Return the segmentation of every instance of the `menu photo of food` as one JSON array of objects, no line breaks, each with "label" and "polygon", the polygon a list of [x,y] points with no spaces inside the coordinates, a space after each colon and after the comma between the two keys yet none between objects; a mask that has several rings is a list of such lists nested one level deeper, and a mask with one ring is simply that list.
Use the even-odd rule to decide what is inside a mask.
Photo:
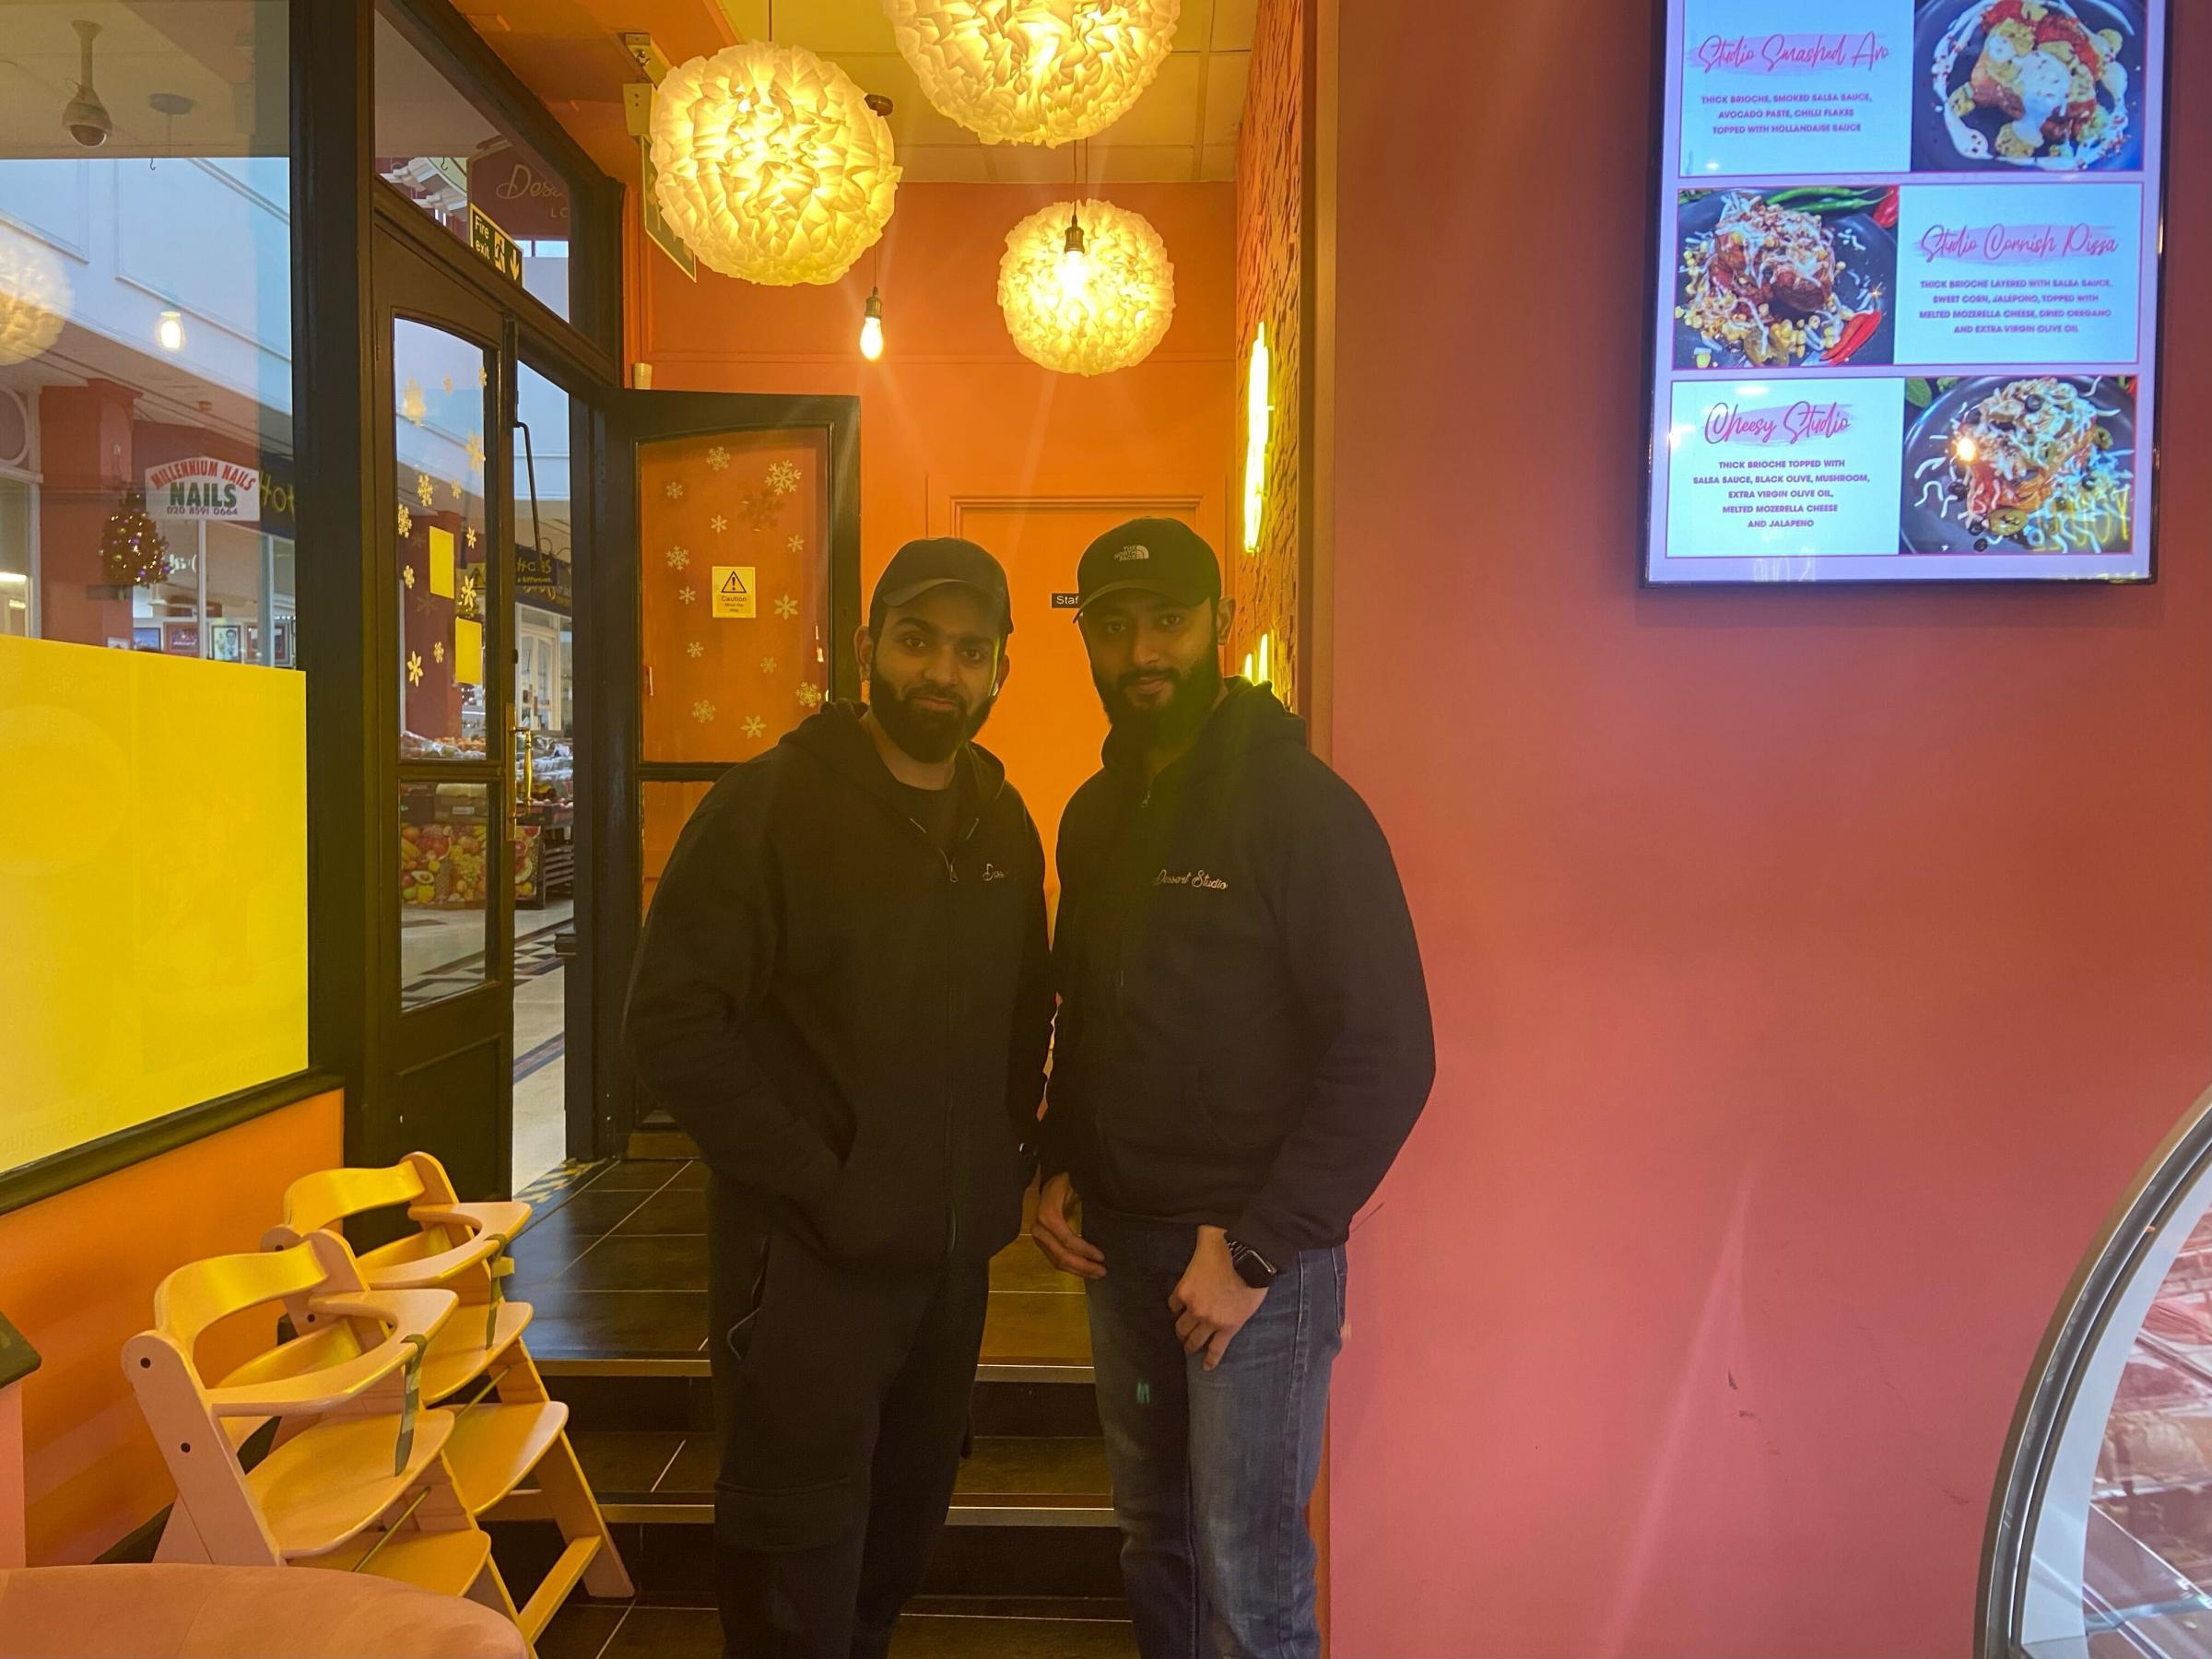
[{"label": "menu photo of food", "polygon": [[1687,190],[1677,203],[1678,276],[1675,319],[1674,367],[1678,370],[1830,368],[1893,362],[1895,329],[1892,302],[1898,263],[1896,188],[1818,185],[1766,190]]},{"label": "menu photo of food", "polygon": [[2136,386],[2134,377],[2036,376],[1907,381],[1908,425],[1905,442],[1900,550],[1908,554],[2114,554],[2131,550],[2136,515]]},{"label": "menu photo of food", "polygon": [[2142,166],[2146,0],[1920,0],[1914,37],[1918,83],[1914,105],[1912,166],[1921,171],[2041,169],[2053,171],[2127,171]]}]

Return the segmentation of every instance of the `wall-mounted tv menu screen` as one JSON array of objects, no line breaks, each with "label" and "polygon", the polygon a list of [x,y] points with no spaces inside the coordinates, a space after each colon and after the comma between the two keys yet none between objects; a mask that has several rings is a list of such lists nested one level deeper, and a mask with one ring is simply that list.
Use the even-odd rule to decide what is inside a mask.
[{"label": "wall-mounted tv menu screen", "polygon": [[1651,476],[1645,577],[1654,583],[2076,579],[2141,580],[2150,577],[2167,15],[2164,0],[1668,0],[1653,294]]}]

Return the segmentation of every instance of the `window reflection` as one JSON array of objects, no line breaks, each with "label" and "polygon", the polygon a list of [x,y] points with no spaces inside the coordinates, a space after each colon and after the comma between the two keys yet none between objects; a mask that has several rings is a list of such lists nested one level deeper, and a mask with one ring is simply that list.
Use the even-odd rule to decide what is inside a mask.
[{"label": "window reflection", "polygon": [[516,261],[512,274],[533,296],[564,319],[570,316],[571,197],[568,183],[544,158],[477,104],[440,69],[413,40],[404,20],[381,6],[375,22],[374,53],[376,171],[440,226],[497,265]]},{"label": "window reflection", "polygon": [[287,16],[282,0],[210,0],[188,9],[194,50],[170,33],[184,9],[85,1],[76,6],[10,5],[0,100],[0,634],[282,668],[296,664]]}]

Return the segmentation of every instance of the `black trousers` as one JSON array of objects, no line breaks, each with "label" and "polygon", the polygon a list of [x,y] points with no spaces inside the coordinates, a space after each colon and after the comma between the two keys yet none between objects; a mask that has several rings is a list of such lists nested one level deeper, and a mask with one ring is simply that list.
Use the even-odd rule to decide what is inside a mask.
[{"label": "black trousers", "polygon": [[721,1199],[713,1204],[710,1287],[712,1353],[721,1451],[715,1509],[716,1582],[728,1659],[884,1659],[900,1610],[919,1586],[950,1499],[964,1442],[987,1302],[988,1263],[955,1259],[935,1269],[885,1274],[829,1262],[761,1217]]}]

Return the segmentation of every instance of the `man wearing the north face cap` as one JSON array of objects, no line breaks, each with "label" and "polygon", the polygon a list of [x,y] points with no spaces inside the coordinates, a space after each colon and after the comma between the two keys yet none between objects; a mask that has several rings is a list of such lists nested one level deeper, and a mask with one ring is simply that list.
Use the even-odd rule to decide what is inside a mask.
[{"label": "man wearing the north face cap", "polygon": [[727,1653],[735,1659],[881,1659],[948,1511],[981,1344],[990,1257],[1018,1234],[1053,1011],[1040,836],[999,763],[973,742],[1006,677],[1011,621],[1004,571],[980,546],[943,537],[903,547],[886,569],[855,643],[869,702],[829,704],[766,754],[726,772],[688,822],[660,882],[641,947],[628,1008],[627,1041],[642,1083],[698,1143],[710,1177],[710,1348],[721,1435],[713,1551]]},{"label": "man wearing the north face cap", "polygon": [[1061,995],[1035,1239],[1053,1264],[1086,1279],[1099,1396],[1123,1538],[1123,1570],[1144,1659],[1318,1659],[1312,1547],[1302,1514],[1318,1471],[1330,1370],[1346,1325],[1346,1237],[1424,1107],[1434,1072],[1430,1017],[1414,931],[1386,841],[1359,795],[1306,749],[1304,725],[1265,688],[1222,677],[1218,654],[1230,621],[1213,550],[1179,522],[1140,519],[1102,535],[1080,559],[1078,622],[1111,726],[1102,769],[1076,793],[1061,822],[1055,967]]}]

